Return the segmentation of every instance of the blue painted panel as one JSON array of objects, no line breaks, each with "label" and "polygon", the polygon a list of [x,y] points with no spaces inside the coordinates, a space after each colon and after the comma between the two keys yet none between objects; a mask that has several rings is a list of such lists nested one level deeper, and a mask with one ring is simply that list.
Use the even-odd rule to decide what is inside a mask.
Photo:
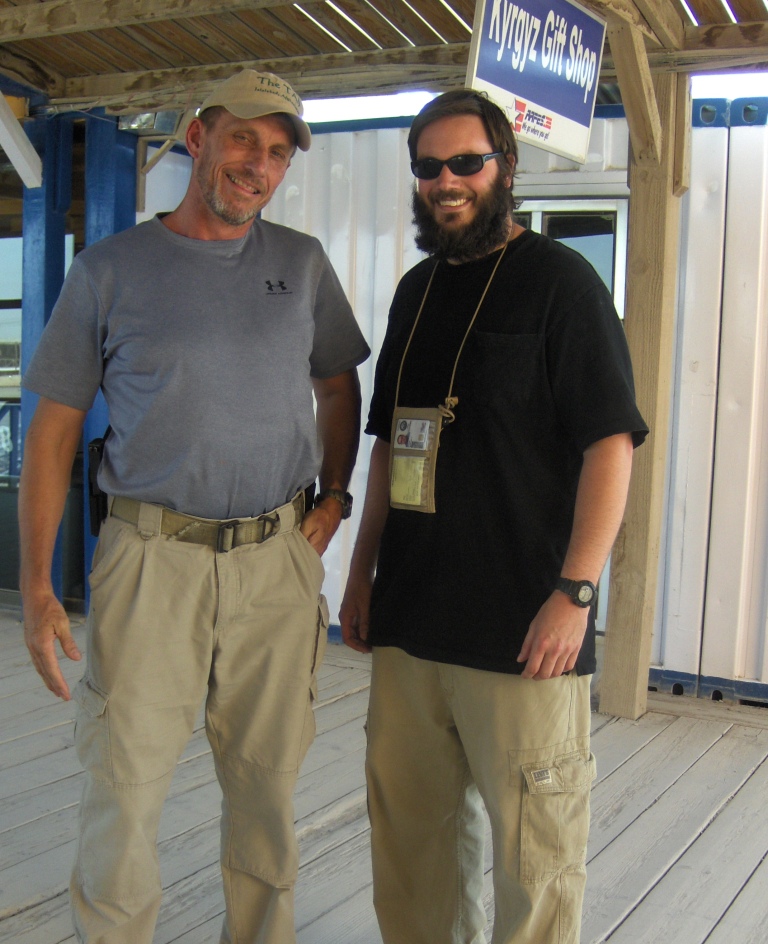
[{"label": "blue painted panel", "polygon": [[698,685],[699,677],[693,674],[678,672],[669,672],[659,668],[651,668],[649,672],[649,688],[663,692],[683,695],[696,696],[698,692]]},{"label": "blue painted panel", "polygon": [[649,672],[649,688],[662,692],[703,698],[717,701],[722,700],[735,702],[750,701],[765,703],[768,707],[768,684],[749,680],[731,680],[718,677],[698,676],[688,673],[669,671],[659,668],[651,668]]},{"label": "blue painted panel", "polygon": [[733,127],[768,124],[768,98],[753,97],[755,98],[742,98],[735,100],[731,103],[731,111],[730,126]]},{"label": "blue painted panel", "polygon": [[[71,198],[72,146],[72,117],[40,117],[29,122],[25,129],[43,164],[43,182],[40,188],[24,188],[23,209],[22,316],[21,369],[23,374],[36,348],[43,330],[50,316],[64,280],[66,215]],[[38,398],[22,388],[21,401],[21,435],[25,438]],[[63,566],[60,531],[52,566],[53,587],[58,597],[63,598]]]},{"label": "blue painted panel", "polygon": [[[86,118],[86,154],[85,173],[86,211],[85,232],[86,244],[90,245],[135,224],[136,182],[136,137],[130,133],[118,131],[118,120],[97,109]],[[103,395],[99,392],[93,406],[87,415],[84,428],[85,443],[102,436],[108,424],[108,411]],[[90,532],[87,486],[88,478],[88,457],[85,449],[84,456],[84,573],[89,574],[96,540]],[[87,579],[85,585],[86,602],[90,599]]]},{"label": "blue painted panel", "polygon": [[768,684],[754,681],[742,680],[730,680],[716,677],[702,676],[699,681],[699,697],[709,698],[714,700],[741,701],[755,701],[768,703]]},{"label": "blue painted panel", "polygon": [[730,102],[726,99],[714,98],[693,100],[692,117],[692,127],[729,127]]}]

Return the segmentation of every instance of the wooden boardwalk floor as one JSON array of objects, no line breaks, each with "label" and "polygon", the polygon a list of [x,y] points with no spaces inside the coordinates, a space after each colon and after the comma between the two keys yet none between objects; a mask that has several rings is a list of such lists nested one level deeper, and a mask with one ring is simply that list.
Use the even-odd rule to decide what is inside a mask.
[{"label": "wooden boardwalk floor", "polygon": [[[588,882],[581,944],[659,944],[767,944],[768,932],[768,816],[765,811],[768,782],[768,711],[757,708],[735,708],[682,698],[652,696],[649,713],[636,722],[593,715],[593,747],[599,766],[593,793]],[[56,702],[37,679],[23,646],[18,610],[0,610],[0,745],[0,944],[61,944],[74,942],[68,914],[67,885],[74,848],[81,776],[72,744],[72,706]],[[372,907],[363,767],[364,731],[369,679],[368,660],[338,645],[329,645],[321,676],[317,718],[318,736],[303,767],[295,801],[302,862],[297,890],[297,923],[299,944],[381,944]],[[223,902],[217,865],[219,795],[205,733],[198,729],[190,742],[173,782],[160,827],[160,859],[166,892],[154,944],[217,944]],[[66,665],[70,684],[80,676],[81,665]],[[485,901],[490,915],[493,909],[490,871]],[[82,642],[82,620],[75,632]]]}]

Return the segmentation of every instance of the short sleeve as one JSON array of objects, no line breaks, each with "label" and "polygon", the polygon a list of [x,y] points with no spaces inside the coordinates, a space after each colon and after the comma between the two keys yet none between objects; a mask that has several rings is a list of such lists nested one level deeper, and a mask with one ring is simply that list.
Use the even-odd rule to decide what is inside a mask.
[{"label": "short sleeve", "polygon": [[601,282],[591,286],[570,305],[563,308],[561,315],[554,321],[547,338],[547,364],[552,392],[560,418],[580,451],[603,438],[623,432],[631,432],[635,447],[644,441],[648,429],[636,405],[632,367],[624,330],[607,290]]},{"label": "short sleeve", "polygon": [[40,395],[80,410],[89,410],[101,383],[103,372],[102,344],[105,328],[99,298],[86,267],[76,258],[72,264],[59,297],[23,379],[24,387]]},{"label": "short sleeve", "polygon": [[335,376],[353,368],[365,361],[370,354],[370,349],[363,336],[337,276],[324,252],[318,245],[319,256],[317,262],[319,269],[314,311],[315,329],[313,348],[310,360],[311,377],[325,379]]}]

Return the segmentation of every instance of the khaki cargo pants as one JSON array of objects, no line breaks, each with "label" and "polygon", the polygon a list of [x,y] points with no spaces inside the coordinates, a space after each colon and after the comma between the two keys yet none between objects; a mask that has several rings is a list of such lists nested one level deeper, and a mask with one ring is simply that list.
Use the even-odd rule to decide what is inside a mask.
[{"label": "khaki cargo pants", "polygon": [[327,635],[327,608],[319,593],[325,571],[320,558],[299,531],[291,504],[281,507],[281,532],[264,542],[220,553],[207,546],[176,541],[160,534],[155,506],[143,505],[139,528],[111,517],[104,523],[92,571],[87,670],[74,695],[79,705],[74,742],[87,775],[80,812],[80,843],[70,889],[77,939],[85,944],[151,944],[162,893],[156,843],[161,810],[178,760],[191,735],[200,706],[205,698],[205,725],[223,795],[221,827],[221,857],[226,913],[221,942],[237,944],[290,944],[295,940],[292,893],[299,866],[292,798],[298,771],[315,731],[311,701]]},{"label": "khaki cargo pants", "polygon": [[374,648],[368,735],[367,773],[371,824],[375,908],[385,944],[484,944],[487,920],[483,904],[485,822],[480,798],[488,812],[492,831],[495,916],[492,944],[576,944],[579,940],[589,818],[589,795],[596,768],[589,747],[590,717],[589,676],[539,681],[415,659],[397,648]]}]

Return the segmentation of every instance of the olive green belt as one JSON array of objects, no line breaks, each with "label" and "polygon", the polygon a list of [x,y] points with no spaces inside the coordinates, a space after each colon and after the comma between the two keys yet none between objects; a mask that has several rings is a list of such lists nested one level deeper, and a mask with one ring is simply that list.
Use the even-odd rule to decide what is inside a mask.
[{"label": "olive green belt", "polygon": [[[159,532],[175,540],[209,546],[219,552],[225,552],[244,545],[262,543],[279,532],[281,523],[278,509],[254,518],[221,520],[208,519],[191,516],[162,507]],[[133,525],[138,525],[142,502],[129,498],[118,496],[111,501],[110,515]],[[301,490],[289,504],[293,505],[296,524],[300,523],[304,514],[305,493]]]}]

